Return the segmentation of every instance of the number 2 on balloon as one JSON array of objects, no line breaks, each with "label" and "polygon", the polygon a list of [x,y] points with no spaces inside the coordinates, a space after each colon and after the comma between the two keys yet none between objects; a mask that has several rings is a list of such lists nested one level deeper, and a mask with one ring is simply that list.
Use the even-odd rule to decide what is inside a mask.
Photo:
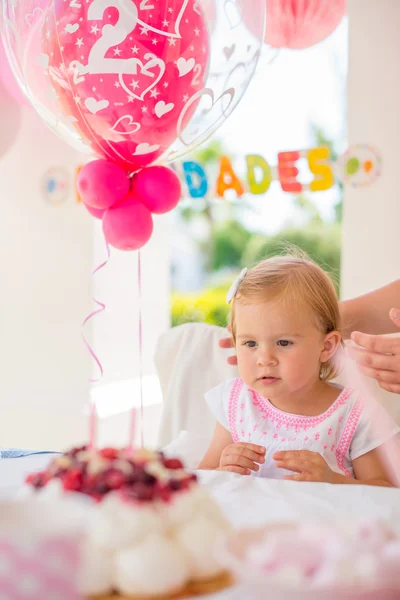
[{"label": "number 2 on balloon", "polygon": [[201,66],[200,64],[196,64],[194,68],[194,76],[191,82],[191,85],[194,86],[198,86],[200,83],[200,77],[202,70]]},{"label": "number 2 on balloon", "polygon": [[139,61],[135,58],[126,59],[112,58],[105,58],[109,49],[124,42],[126,38],[136,27],[138,20],[138,11],[135,3],[130,0],[94,0],[90,6],[88,12],[88,20],[99,20],[103,19],[105,11],[109,8],[117,8],[119,15],[116,25],[106,24],[102,29],[102,35],[93,46],[89,54],[86,72],[93,74],[136,74]]}]

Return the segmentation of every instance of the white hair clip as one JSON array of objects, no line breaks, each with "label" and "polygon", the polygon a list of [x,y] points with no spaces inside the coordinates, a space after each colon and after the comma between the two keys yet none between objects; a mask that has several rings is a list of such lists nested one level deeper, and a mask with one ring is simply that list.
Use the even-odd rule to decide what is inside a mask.
[{"label": "white hair clip", "polygon": [[240,273],[238,277],[233,282],[231,287],[228,292],[226,298],[227,303],[230,304],[236,295],[238,290],[241,283],[244,279],[249,269],[245,268],[240,272]]}]

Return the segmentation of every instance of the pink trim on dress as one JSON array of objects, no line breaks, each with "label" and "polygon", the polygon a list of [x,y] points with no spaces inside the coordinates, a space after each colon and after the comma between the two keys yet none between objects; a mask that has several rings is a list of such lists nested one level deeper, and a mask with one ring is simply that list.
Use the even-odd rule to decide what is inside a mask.
[{"label": "pink trim on dress", "polygon": [[363,409],[363,404],[360,399],[358,399],[352,409],[346,423],[336,451],[336,456],[337,464],[341,471],[348,477],[352,477],[352,473],[344,466],[344,461],[349,449]]},{"label": "pink trim on dress", "polygon": [[239,378],[236,378],[233,384],[229,400],[228,411],[228,417],[230,430],[233,442],[236,443],[240,441],[236,426],[236,420],[239,397],[243,386],[243,380]]},{"label": "pink trim on dress", "polygon": [[312,416],[311,417],[294,415],[289,413],[285,413],[272,405],[269,400],[249,388],[249,391],[254,399],[256,399],[263,410],[272,421],[277,422],[277,427],[282,425],[292,426],[302,428],[305,432],[309,427],[314,427],[322,423],[325,419],[329,417],[341,406],[345,404],[350,396],[353,392],[352,388],[344,388],[330,408],[320,415]]}]

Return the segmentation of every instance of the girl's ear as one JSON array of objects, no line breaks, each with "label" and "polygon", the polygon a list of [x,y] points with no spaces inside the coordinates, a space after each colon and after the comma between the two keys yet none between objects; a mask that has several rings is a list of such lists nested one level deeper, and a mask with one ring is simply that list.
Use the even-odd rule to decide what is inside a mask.
[{"label": "girl's ear", "polygon": [[320,362],[326,362],[332,358],[340,345],[341,341],[341,337],[338,331],[333,331],[326,335],[324,341],[323,348],[320,357]]}]

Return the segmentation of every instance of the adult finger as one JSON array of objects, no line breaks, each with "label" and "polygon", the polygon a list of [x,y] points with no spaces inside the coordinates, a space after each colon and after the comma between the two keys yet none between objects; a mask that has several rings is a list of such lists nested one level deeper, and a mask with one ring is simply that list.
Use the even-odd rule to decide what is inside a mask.
[{"label": "adult finger", "polygon": [[396,326],[400,329],[400,310],[398,309],[392,308],[390,311],[389,316],[390,318]]},{"label": "adult finger", "polygon": [[356,331],[351,334],[351,339],[359,346],[363,347],[364,349],[383,354],[395,354],[399,349],[399,342],[398,338],[392,338],[381,336],[366,334]]},{"label": "adult finger", "polygon": [[353,348],[349,347],[347,351],[350,357],[360,365],[370,368],[390,371],[394,371],[398,366],[398,357],[391,355],[376,353],[358,348]]},{"label": "adult finger", "polygon": [[237,356],[235,355],[233,355],[227,358],[228,365],[229,364],[233,366],[236,366],[238,363]]},{"label": "adult finger", "polygon": [[400,394],[400,384],[398,383],[389,383],[377,380],[381,388],[389,392],[396,394]]},{"label": "adult finger", "polygon": [[392,371],[388,371],[384,370],[371,368],[360,366],[360,372],[369,377],[378,380],[378,382],[382,381],[388,383],[396,384],[400,383],[400,374]]},{"label": "adult finger", "polygon": [[228,338],[223,338],[219,340],[219,346],[222,348],[233,348],[234,346],[233,340],[232,337],[226,337]]}]

